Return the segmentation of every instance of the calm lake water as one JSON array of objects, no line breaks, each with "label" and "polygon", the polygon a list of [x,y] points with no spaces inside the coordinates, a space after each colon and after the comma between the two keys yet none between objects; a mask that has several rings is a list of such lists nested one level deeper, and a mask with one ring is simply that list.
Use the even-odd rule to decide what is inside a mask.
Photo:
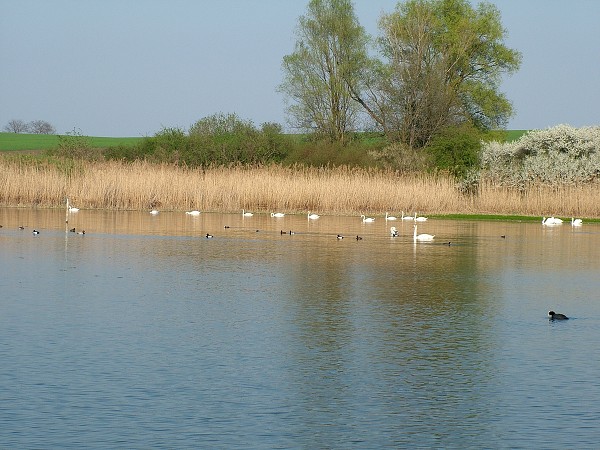
[{"label": "calm lake water", "polygon": [[[70,215],[68,227],[87,231],[84,236],[66,232],[64,210],[0,209],[0,448],[418,448],[597,448],[600,437],[600,225],[544,227],[539,223],[515,223],[432,220],[419,225],[419,232],[436,234],[434,242],[414,244],[410,223],[377,221],[364,225],[358,217],[325,217],[309,222],[305,216],[272,217],[210,214],[191,217],[179,212],[116,212],[82,211]],[[551,323],[546,316],[550,309],[570,315],[571,320]],[[401,236],[389,238],[389,225],[396,225]]]}]

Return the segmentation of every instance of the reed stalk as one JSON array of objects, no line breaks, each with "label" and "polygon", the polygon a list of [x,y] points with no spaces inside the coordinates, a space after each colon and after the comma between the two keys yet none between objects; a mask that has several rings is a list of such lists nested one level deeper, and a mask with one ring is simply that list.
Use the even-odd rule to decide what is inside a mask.
[{"label": "reed stalk", "polygon": [[254,167],[241,166],[194,169],[140,162],[91,162],[81,161],[59,164],[25,162],[17,159],[0,158],[0,206],[43,207],[63,207],[68,196],[72,204],[85,209],[140,210],[155,208],[166,210],[197,210],[220,212],[237,212],[243,208],[257,212],[283,211],[289,213],[303,213],[309,210],[325,214],[347,215],[407,211],[428,214],[488,214],[577,216],[591,218],[600,217],[600,204],[597,200],[598,185],[594,184],[579,186],[533,186],[523,192],[481,181],[477,195],[463,195],[451,176],[423,174],[399,174],[389,171],[348,168],[327,168],[285,167],[278,165]]}]

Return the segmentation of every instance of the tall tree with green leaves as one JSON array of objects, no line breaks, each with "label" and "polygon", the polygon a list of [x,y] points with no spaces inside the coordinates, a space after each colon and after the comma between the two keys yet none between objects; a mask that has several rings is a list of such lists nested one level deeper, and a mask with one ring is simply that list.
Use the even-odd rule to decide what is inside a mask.
[{"label": "tall tree with green leaves", "polygon": [[353,5],[350,0],[310,0],[308,7],[307,14],[299,19],[295,49],[293,53],[284,57],[283,62],[284,80],[279,88],[289,99],[288,114],[291,125],[305,131],[313,132],[334,142],[345,142],[349,131],[354,131],[361,108],[351,97],[349,87],[359,85],[361,73],[367,58],[367,45],[368,37],[355,16]]},{"label": "tall tree with green leaves", "polygon": [[394,12],[381,16],[380,25],[381,35],[377,43],[384,60],[365,66],[368,89],[349,84],[352,95],[389,136],[414,148],[426,146],[435,135],[448,127],[468,123],[481,130],[503,128],[513,113],[511,102],[498,90],[502,75],[515,72],[520,66],[521,56],[518,51],[509,48],[503,43],[507,31],[502,27],[500,14],[496,6],[483,2],[474,8],[468,0],[408,0],[398,4]]}]

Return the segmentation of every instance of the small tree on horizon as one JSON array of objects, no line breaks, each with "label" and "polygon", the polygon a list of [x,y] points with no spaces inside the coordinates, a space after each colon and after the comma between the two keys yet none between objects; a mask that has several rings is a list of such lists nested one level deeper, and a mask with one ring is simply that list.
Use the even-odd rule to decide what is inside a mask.
[{"label": "small tree on horizon", "polygon": [[31,122],[27,125],[29,133],[38,134],[55,134],[56,131],[53,125],[46,121],[42,120],[36,120]]},{"label": "small tree on horizon", "polygon": [[12,119],[5,125],[4,129],[6,132],[13,133],[26,133],[29,131],[28,126],[28,124],[22,120],[18,119]]}]

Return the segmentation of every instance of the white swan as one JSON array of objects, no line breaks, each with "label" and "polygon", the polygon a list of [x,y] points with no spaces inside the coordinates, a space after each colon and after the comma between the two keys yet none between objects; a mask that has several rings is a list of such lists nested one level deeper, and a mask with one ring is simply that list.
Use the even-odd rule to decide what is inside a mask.
[{"label": "white swan", "polygon": [[285,216],[285,214],[283,213],[271,213],[271,217],[273,217],[280,218]]},{"label": "white swan", "polygon": [[374,222],[375,220],[375,218],[369,217],[364,216],[366,215],[361,215],[362,221],[363,223]]},{"label": "white swan", "polygon": [[386,221],[390,220],[392,221],[397,220],[397,217],[393,216],[388,216],[388,212],[386,212],[385,215],[385,219]]},{"label": "white swan", "polygon": [[154,209],[150,211],[150,214],[155,215],[159,214],[159,211],[155,209]]},{"label": "white swan", "polygon": [[414,242],[421,241],[431,241],[434,239],[435,235],[427,234],[417,234],[417,226],[415,223],[414,228],[414,232],[413,234]]},{"label": "white swan", "polygon": [[69,200],[67,197],[66,202],[68,212],[74,213],[79,211],[79,208],[71,206],[69,202]]},{"label": "white swan", "polygon": [[583,222],[582,219],[576,218],[578,219],[572,218],[571,221],[571,225],[575,227],[577,227],[582,226]]},{"label": "white swan", "polygon": [[313,213],[311,214],[309,210],[308,215],[308,219],[315,220],[320,218],[320,215]]},{"label": "white swan", "polygon": [[398,237],[399,235],[397,230],[396,227],[392,226],[391,228],[390,226],[390,236],[393,237]]},{"label": "white swan", "polygon": [[193,211],[186,211],[187,216],[188,215],[195,216],[199,216],[201,214],[200,211],[196,210],[191,210]]},{"label": "white swan", "polygon": [[415,211],[414,217],[414,221],[419,222],[423,222],[428,220],[427,217],[419,216],[418,217],[416,212]]},{"label": "white swan", "polygon": [[254,214],[251,212],[246,212],[243,208],[242,213],[242,215],[245,217],[252,217]]},{"label": "white swan", "polygon": [[552,217],[545,218],[547,217],[543,217],[542,224],[546,226],[548,226],[559,225],[563,223],[563,220],[552,216]]},{"label": "white swan", "polygon": [[414,219],[414,217],[412,216],[406,216],[404,215],[404,211],[402,211],[401,221],[402,220],[413,221]]}]

